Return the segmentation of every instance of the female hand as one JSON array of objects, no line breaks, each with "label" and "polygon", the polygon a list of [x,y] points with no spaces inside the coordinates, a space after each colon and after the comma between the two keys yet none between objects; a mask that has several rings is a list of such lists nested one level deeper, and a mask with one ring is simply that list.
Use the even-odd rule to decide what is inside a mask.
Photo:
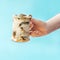
[{"label": "female hand", "polygon": [[42,36],[47,34],[46,23],[39,20],[33,19],[32,17],[30,24],[30,35],[34,37],[37,37]]}]

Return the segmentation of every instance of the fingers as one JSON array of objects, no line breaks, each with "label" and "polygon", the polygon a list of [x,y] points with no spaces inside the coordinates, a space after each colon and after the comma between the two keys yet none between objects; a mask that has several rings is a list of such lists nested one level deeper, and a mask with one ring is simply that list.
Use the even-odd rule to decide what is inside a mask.
[{"label": "fingers", "polygon": [[30,26],[30,35],[34,37],[37,37],[42,36],[46,34],[46,30],[45,23],[40,21],[34,20],[36,19],[31,19]]},{"label": "fingers", "polygon": [[30,35],[34,37],[38,37],[42,35],[41,34],[39,31],[32,31],[31,30]]},{"label": "fingers", "polygon": [[30,28],[34,27],[33,26],[33,24],[30,20]]},{"label": "fingers", "polygon": [[34,28],[34,24],[30,21],[30,29],[28,30],[32,30]]},{"label": "fingers", "polygon": [[34,27],[38,26],[39,23],[34,19],[31,19],[30,24],[30,29],[32,29],[33,28],[34,30]]},{"label": "fingers", "polygon": [[[30,35],[36,37],[36,36],[40,36],[41,35],[40,32],[37,30],[37,28],[36,28],[36,24],[35,24],[36,22],[33,23],[31,19],[31,22],[30,22]],[[34,21],[35,21],[35,20]]]}]

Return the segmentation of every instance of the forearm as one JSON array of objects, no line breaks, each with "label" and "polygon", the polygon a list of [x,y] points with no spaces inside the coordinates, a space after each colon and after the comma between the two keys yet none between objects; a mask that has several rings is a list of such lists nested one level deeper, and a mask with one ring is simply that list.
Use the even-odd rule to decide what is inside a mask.
[{"label": "forearm", "polygon": [[57,15],[47,21],[46,24],[47,32],[49,33],[55,30],[60,28],[60,14]]}]

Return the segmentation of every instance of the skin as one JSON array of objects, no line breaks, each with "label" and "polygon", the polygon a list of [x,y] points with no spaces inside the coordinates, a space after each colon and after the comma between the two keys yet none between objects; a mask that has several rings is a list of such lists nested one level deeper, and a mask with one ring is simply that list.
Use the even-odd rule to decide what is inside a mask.
[{"label": "skin", "polygon": [[32,18],[30,22],[30,35],[34,37],[38,37],[46,35],[60,28],[60,14],[57,14],[57,15],[48,20],[49,21],[43,22],[43,21]]}]

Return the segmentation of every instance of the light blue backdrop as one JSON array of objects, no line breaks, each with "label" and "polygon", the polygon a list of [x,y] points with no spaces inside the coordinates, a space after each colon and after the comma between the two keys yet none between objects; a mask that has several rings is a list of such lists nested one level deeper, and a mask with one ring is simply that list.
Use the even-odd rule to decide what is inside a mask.
[{"label": "light blue backdrop", "polygon": [[16,14],[24,13],[28,15],[28,14],[32,14],[33,17],[37,19],[41,19],[42,21],[46,21],[50,18],[59,13],[60,13],[60,0],[0,0],[0,60],[60,60],[60,30],[58,30],[46,36],[36,38],[35,36],[35,38],[31,37],[31,40],[29,42],[23,43],[18,43],[12,42],[11,38],[12,28],[12,17],[15,13]]}]

